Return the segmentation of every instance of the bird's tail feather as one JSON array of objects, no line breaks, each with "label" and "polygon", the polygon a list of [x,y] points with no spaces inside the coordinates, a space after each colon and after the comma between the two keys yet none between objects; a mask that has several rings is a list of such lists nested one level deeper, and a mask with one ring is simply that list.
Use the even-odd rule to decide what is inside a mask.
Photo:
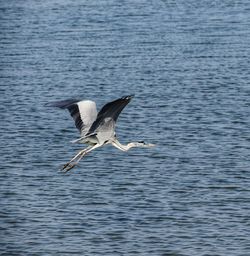
[{"label": "bird's tail feather", "polygon": [[97,134],[95,133],[90,133],[92,134],[88,134],[75,140],[72,140],[71,143],[86,143],[89,139],[90,141],[90,138],[95,136]]},{"label": "bird's tail feather", "polygon": [[69,141],[72,143],[82,143],[84,139],[85,138],[80,138],[75,140]]}]

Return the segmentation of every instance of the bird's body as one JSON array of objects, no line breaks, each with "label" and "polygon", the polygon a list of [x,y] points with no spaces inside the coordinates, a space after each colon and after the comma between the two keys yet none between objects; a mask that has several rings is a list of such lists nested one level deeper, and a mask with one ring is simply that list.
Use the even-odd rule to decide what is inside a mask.
[{"label": "bird's body", "polygon": [[81,143],[88,144],[88,147],[82,150],[75,156],[66,164],[64,165],[63,170],[67,171],[74,167],[80,160],[84,156],[91,151],[106,144],[111,144],[122,151],[126,151],[133,147],[151,147],[155,145],[151,144],[147,144],[143,142],[132,142],[125,145],[121,144],[118,140],[115,133],[115,126],[118,116],[125,106],[129,103],[133,96],[125,96],[114,101],[110,102],[103,106],[101,110],[98,113],[97,111],[95,102],[90,100],[80,100],[73,99],[55,102],[48,104],[50,106],[58,107],[64,109],[68,109],[73,119],[74,119],[76,128],[80,131],[80,138],[71,142],[76,143]]}]

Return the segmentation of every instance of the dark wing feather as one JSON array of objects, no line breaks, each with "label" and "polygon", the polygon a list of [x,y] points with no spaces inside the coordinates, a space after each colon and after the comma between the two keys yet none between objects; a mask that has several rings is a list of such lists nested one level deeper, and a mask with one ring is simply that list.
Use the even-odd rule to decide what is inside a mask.
[{"label": "dark wing feather", "polygon": [[104,119],[108,117],[113,119],[116,122],[118,118],[119,115],[126,105],[130,102],[133,97],[133,95],[129,95],[131,96],[125,96],[114,101],[110,102],[103,106],[101,110],[99,111],[96,119],[91,126],[87,134],[85,135],[87,136],[91,134],[95,133],[96,129],[97,129]]},{"label": "dark wing feather", "polygon": [[80,101],[77,99],[66,99],[68,100],[59,101],[46,104],[46,106],[58,107],[59,108],[64,109],[68,109],[73,119],[74,119],[76,128],[81,132],[83,125],[83,123],[80,114],[79,107],[76,103]]},{"label": "dark wing feather", "polygon": [[44,105],[46,106],[57,107],[63,109],[69,108],[67,107],[69,106],[80,101],[79,99],[66,99],[68,100],[57,101],[55,102],[51,102]]},{"label": "dark wing feather", "polygon": [[80,115],[79,106],[75,103],[72,104],[67,107],[67,108],[69,111],[73,119],[74,119],[76,128],[81,132],[81,131],[83,127],[83,123]]}]

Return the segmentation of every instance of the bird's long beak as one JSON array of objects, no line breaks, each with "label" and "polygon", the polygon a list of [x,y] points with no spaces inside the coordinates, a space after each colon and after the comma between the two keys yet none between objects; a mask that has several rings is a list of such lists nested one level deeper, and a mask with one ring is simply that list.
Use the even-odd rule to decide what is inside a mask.
[{"label": "bird's long beak", "polygon": [[147,147],[155,147],[157,145],[155,144],[149,143],[148,142]]}]

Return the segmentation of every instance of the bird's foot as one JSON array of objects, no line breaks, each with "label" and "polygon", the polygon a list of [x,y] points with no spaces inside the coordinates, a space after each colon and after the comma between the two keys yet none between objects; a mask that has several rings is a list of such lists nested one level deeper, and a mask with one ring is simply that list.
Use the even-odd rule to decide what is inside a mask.
[{"label": "bird's foot", "polygon": [[65,173],[69,171],[70,170],[75,167],[76,163],[73,163],[69,162],[67,163],[62,167],[61,171]]},{"label": "bird's foot", "polygon": [[87,153],[88,152],[84,152],[79,155],[77,155],[77,157],[72,159],[68,162],[62,167],[61,171],[65,173],[67,172],[76,166],[79,162]]}]

